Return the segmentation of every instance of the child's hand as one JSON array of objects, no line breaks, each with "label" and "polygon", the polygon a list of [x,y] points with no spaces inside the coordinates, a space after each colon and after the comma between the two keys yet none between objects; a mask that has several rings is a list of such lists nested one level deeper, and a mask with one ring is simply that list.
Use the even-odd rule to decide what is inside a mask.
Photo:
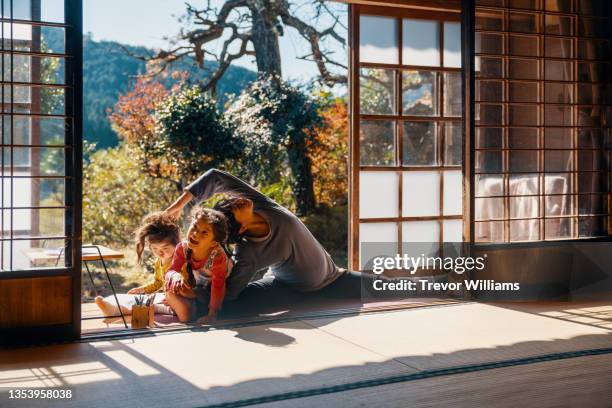
[{"label": "child's hand", "polygon": [[173,273],[175,274],[171,275],[170,279],[166,281],[166,290],[172,293],[178,294],[182,291],[185,284],[182,276],[178,273]]},{"label": "child's hand", "polygon": [[204,316],[200,318],[196,321],[196,324],[201,325],[209,325],[213,323],[217,320],[217,311],[215,310],[210,310],[208,314],[209,315]]},{"label": "child's hand", "polygon": [[144,290],[140,287],[130,289],[127,293],[130,294],[140,294],[144,293]]}]

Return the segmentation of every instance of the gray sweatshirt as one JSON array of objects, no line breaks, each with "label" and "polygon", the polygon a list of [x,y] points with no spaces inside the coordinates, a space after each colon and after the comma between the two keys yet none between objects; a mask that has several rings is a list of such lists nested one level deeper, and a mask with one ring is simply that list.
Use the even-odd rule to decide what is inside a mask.
[{"label": "gray sweatshirt", "polygon": [[308,292],[319,290],[334,281],[341,273],[331,257],[301,221],[298,217],[246,183],[228,173],[215,169],[210,169],[186,188],[195,198],[197,202],[207,199],[216,194],[223,193],[230,193],[253,200],[254,211],[266,219],[270,226],[270,233],[266,238],[254,239],[245,238],[236,244],[234,252],[235,264],[227,283],[226,299],[235,299],[246,286],[256,272],[268,267],[275,278],[299,291]]}]

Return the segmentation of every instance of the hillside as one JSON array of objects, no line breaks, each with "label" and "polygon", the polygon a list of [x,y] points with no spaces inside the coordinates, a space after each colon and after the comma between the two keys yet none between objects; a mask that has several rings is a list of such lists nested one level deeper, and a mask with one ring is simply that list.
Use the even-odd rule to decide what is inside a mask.
[{"label": "hillside", "polygon": [[[108,41],[95,41],[89,35],[84,35],[83,54],[84,122],[84,134],[85,140],[96,143],[99,149],[116,145],[118,141],[117,135],[113,132],[107,118],[107,109],[113,107],[119,95],[127,91],[135,80],[134,76],[143,73],[145,68],[145,63],[129,55],[121,48],[119,43]],[[255,72],[241,67],[230,67],[217,86],[220,106],[225,100],[225,95],[237,94],[249,83],[255,79]],[[180,70],[189,71],[191,79],[197,81],[204,78],[204,73],[188,59],[175,66]],[[132,53],[138,55],[146,55],[153,52],[143,47],[125,46]],[[57,44],[62,38],[46,37],[46,41],[50,49],[57,48]],[[210,66],[215,67],[211,61]]]}]

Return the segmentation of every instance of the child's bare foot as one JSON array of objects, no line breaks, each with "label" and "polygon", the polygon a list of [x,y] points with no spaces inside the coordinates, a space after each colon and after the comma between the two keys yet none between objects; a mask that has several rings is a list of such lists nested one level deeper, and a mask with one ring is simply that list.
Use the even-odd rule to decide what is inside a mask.
[{"label": "child's bare foot", "polygon": [[[105,300],[101,296],[97,296],[95,299],[96,304],[102,312],[105,317],[116,316],[120,315],[119,309],[117,306]],[[124,307],[121,307],[124,315],[130,314],[130,310]]]}]

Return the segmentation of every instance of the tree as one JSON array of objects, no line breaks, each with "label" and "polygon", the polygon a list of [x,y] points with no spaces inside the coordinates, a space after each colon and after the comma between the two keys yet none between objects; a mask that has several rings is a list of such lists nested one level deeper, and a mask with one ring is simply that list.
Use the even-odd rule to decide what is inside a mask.
[{"label": "tree", "polygon": [[173,92],[177,91],[184,83],[185,75],[181,73],[172,73],[172,77],[176,79],[175,85],[169,89],[163,84],[163,78],[146,76],[138,78],[132,90],[120,96],[109,117],[113,130],[120,136],[122,140],[138,148],[132,150],[134,156],[146,173],[153,177],[162,178],[172,181],[178,190],[182,190],[180,179],[177,175],[177,169],[167,163],[162,150],[163,143],[159,134],[155,133],[155,121],[154,117],[155,107],[168,97]]},{"label": "tree", "polygon": [[95,151],[89,146],[89,159],[84,162],[83,177],[83,236],[84,242],[95,242],[100,244],[123,247],[133,242],[133,235],[141,220],[147,213],[165,208],[176,198],[176,192],[174,186],[167,181],[153,178],[142,172],[139,163],[133,160],[135,149],[125,143],[118,147]]},{"label": "tree", "polygon": [[286,161],[291,172],[291,185],[296,203],[296,214],[305,215],[314,210],[316,203],[313,186],[312,163],[307,151],[309,145],[316,143],[315,130],[321,123],[316,101],[298,88],[294,87],[275,76],[262,76],[240,95],[226,110],[227,119],[233,124],[235,134],[244,142],[244,163],[252,175],[260,181],[275,181],[284,168],[282,164]]},{"label": "tree", "polygon": [[[255,56],[258,73],[281,77],[282,73],[279,39],[284,33],[286,26],[295,29],[310,46],[310,53],[301,58],[314,62],[318,69],[321,81],[328,85],[346,82],[345,65],[333,59],[331,53],[325,46],[325,41],[329,38],[344,46],[346,40],[335,30],[342,25],[339,17],[330,12],[329,5],[323,0],[311,0],[298,6],[286,0],[225,0],[219,10],[212,6],[211,1],[207,0],[203,8],[198,8],[188,3],[185,18],[186,28],[182,29],[174,41],[176,46],[168,50],[161,51],[151,59],[159,63],[161,68],[186,56],[192,56],[201,68],[205,68],[205,61],[208,57],[217,62],[211,72],[210,77],[202,84],[203,90],[210,90],[214,94],[217,83],[232,63],[244,56]],[[314,25],[308,24],[296,15],[299,7],[301,15],[307,15],[309,10]],[[331,20],[325,29],[319,30],[314,26],[326,19]],[[223,42],[219,52],[211,52],[212,45],[219,41]],[[343,69],[343,74],[333,74],[331,66]]]},{"label": "tree", "polygon": [[155,106],[155,133],[158,137],[158,145],[153,152],[158,155],[157,160],[170,166],[174,169],[181,185],[184,187],[188,181],[198,176],[210,168],[221,167],[226,161],[240,157],[244,149],[242,140],[234,135],[225,119],[217,109],[216,102],[208,96],[198,86],[184,87]]},{"label": "tree", "polygon": [[308,145],[308,154],[312,161],[315,196],[318,204],[325,204],[332,207],[347,205],[348,177],[348,107],[346,101],[340,98],[333,98],[328,93],[320,96],[320,114],[322,122],[315,131],[316,142]]}]

